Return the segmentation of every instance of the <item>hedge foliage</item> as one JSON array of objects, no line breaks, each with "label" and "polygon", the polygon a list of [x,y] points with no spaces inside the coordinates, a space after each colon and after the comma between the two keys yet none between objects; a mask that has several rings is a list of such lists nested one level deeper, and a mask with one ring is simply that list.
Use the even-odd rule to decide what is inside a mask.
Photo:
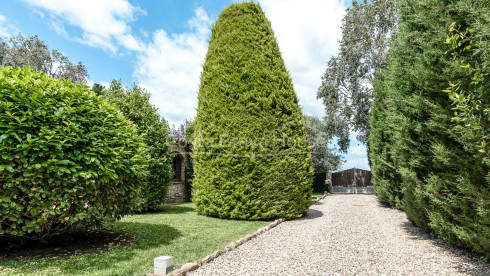
[{"label": "hedge foliage", "polygon": [[292,82],[281,55],[269,21],[258,4],[248,2],[239,4],[233,4],[221,12],[217,21],[213,27],[210,42],[201,77],[194,137],[194,163],[195,177],[193,181],[193,200],[199,213],[217,217],[241,219],[268,219],[278,217],[291,218],[301,216],[302,212],[309,207],[311,200],[313,169],[302,114]]},{"label": "hedge foliage", "polygon": [[[459,1],[437,0],[408,0],[402,2],[399,18],[399,32],[395,37],[390,52],[391,56],[387,69],[375,76],[375,97],[370,120],[369,153],[375,191],[381,201],[405,210],[410,220],[419,226],[430,229],[443,239],[453,244],[467,247],[489,256],[490,248],[490,191],[485,179],[488,168],[475,147],[469,146],[460,132],[454,129],[455,124],[452,120],[454,113],[452,102],[444,91],[452,81],[471,85],[476,97],[482,101],[482,105],[488,107],[489,80],[473,83],[473,76],[460,69],[461,62],[450,55],[449,47],[444,43],[449,34],[449,28],[454,22],[463,29],[470,27],[480,36],[479,41],[484,41],[474,55],[466,55],[467,60],[481,64],[488,61],[488,31],[490,27],[490,7],[487,0],[463,0]],[[489,129],[487,124],[483,129]]]},{"label": "hedge foliage", "polygon": [[169,151],[169,146],[171,142],[170,130],[166,121],[160,116],[157,108],[149,102],[150,98],[150,94],[145,90],[135,85],[131,89],[123,86],[120,81],[113,80],[109,88],[100,92],[110,103],[114,105],[129,119],[136,125],[140,133],[143,135],[145,144],[148,146],[148,151],[151,157],[147,160],[149,172],[149,177],[142,184],[141,197],[142,201],[139,208],[141,211],[155,210],[163,204],[166,196],[171,175],[171,167],[173,155]]},{"label": "hedge foliage", "polygon": [[126,214],[131,213],[138,201],[139,182],[147,175],[146,164],[148,157],[145,145],[135,126],[114,107],[91,91],[83,84],[75,85],[69,80],[56,80],[29,68],[16,69],[0,67],[0,236],[42,239],[72,230],[99,225],[104,222],[115,220]]}]

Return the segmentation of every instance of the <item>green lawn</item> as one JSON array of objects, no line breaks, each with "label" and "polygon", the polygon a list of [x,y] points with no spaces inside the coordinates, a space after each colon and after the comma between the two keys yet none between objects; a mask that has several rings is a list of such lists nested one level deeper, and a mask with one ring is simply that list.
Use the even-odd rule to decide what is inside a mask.
[{"label": "green lawn", "polygon": [[261,221],[246,221],[224,220],[197,215],[192,203],[167,206],[159,213],[142,214],[126,217],[118,222],[108,226],[108,229],[128,233],[136,237],[136,244],[129,246],[121,246],[115,247],[107,253],[72,256],[67,258],[55,257],[22,261],[13,261],[0,263],[0,274],[5,275],[137,275],[152,271],[154,258],[163,255],[169,255],[174,257],[175,268],[179,268],[182,264],[200,259],[216,250],[224,248],[229,242],[234,241],[271,222]]}]

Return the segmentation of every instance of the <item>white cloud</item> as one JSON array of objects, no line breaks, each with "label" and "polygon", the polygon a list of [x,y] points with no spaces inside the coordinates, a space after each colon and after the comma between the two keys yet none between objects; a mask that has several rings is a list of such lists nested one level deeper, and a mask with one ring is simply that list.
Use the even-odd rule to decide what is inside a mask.
[{"label": "white cloud", "polygon": [[24,0],[33,7],[42,9],[49,14],[50,22],[51,27],[62,36],[67,36],[64,25],[67,23],[72,26],[79,27],[82,31],[82,36],[75,39],[81,43],[94,47],[101,48],[112,53],[116,53],[121,46],[128,50],[139,51],[144,48],[144,44],[131,35],[131,29],[128,24],[135,20],[135,16],[146,13],[138,7],[132,5],[126,0],[85,0],[81,1],[77,0]]},{"label": "white cloud", "polygon": [[206,12],[201,8],[195,9],[195,16],[187,22],[189,31],[179,34],[169,34],[164,30],[157,30],[153,35],[153,42],[148,45],[147,48],[138,55],[138,59],[135,67],[134,76],[138,83],[152,94],[151,100],[160,110],[161,114],[168,120],[170,124],[175,124],[194,117],[197,104],[197,97],[200,78],[200,74],[207,50],[211,21]]},{"label": "white cloud", "polygon": [[[321,79],[328,59],[337,52],[338,42],[341,36],[340,26],[346,7],[343,0],[335,1],[311,0],[307,1],[295,0],[264,0],[260,2],[274,30],[287,67],[291,73],[296,90],[305,113],[321,117],[324,113],[324,108],[322,102],[316,99],[316,92],[321,83]],[[152,94],[152,102],[160,108],[161,112],[170,123],[177,123],[194,116],[197,105],[197,96],[201,69],[207,49],[211,21],[206,13],[201,7],[195,10],[195,16],[187,22],[190,31],[179,34],[169,34],[164,30],[158,30],[153,35],[153,42],[139,55],[134,74],[135,79]]]},{"label": "white cloud", "polygon": [[261,0],[259,1],[272,25],[287,67],[291,73],[296,92],[305,113],[320,117],[324,116],[324,107],[322,102],[316,99],[317,91],[321,83],[321,78],[326,67],[326,63],[332,55],[336,54],[338,50],[338,41],[341,37],[341,24],[346,8],[345,0],[307,0]]},{"label": "white cloud", "polygon": [[7,38],[11,36],[13,34],[18,32],[18,29],[14,26],[10,24],[9,24],[7,19],[4,15],[0,13],[0,38]]},{"label": "white cloud", "polygon": [[361,169],[370,170],[370,169],[367,158],[359,158],[357,159],[352,159],[346,160],[346,161],[340,171],[353,168],[357,168]]},{"label": "white cloud", "polygon": [[100,82],[98,83],[106,88],[110,88],[109,87],[111,83],[110,82],[102,81]]},{"label": "white cloud", "polygon": [[[178,34],[170,34],[164,30],[158,30],[151,34],[152,41],[146,45],[131,33],[129,23],[135,20],[137,15],[145,13],[140,8],[132,5],[126,0],[110,0],[105,1],[95,0],[25,0],[51,20],[52,27],[62,35],[66,36],[65,24],[81,28],[83,34],[76,39],[82,43],[117,53],[121,47],[127,50],[138,52],[133,75],[136,82],[147,89],[153,95],[151,100],[161,111],[162,115],[172,123],[177,123],[194,116],[197,105],[197,97],[200,75],[207,49],[212,20],[202,8],[195,9],[195,16],[187,22],[188,31]],[[315,98],[328,59],[337,52],[338,40],[341,36],[340,26],[346,7],[344,0],[334,0],[330,1],[318,0],[303,1],[299,0],[261,0],[260,3],[272,25],[287,67],[290,70],[294,85],[304,112],[316,116],[323,116],[324,110],[323,103]],[[146,31],[139,30],[139,34],[145,38]]]},{"label": "white cloud", "polygon": [[366,148],[364,145],[357,145],[357,146],[349,148],[349,154],[357,156],[366,156],[367,153]]}]

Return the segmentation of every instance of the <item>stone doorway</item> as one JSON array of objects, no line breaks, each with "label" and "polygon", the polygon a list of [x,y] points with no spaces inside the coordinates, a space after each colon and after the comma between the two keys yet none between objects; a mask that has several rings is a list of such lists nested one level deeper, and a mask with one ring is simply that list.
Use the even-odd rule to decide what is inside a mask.
[{"label": "stone doorway", "polygon": [[186,184],[185,169],[188,161],[188,157],[185,146],[178,142],[176,145],[171,146],[171,152],[176,155],[172,161],[172,169],[173,175],[170,181],[167,194],[166,203],[168,204],[183,203],[189,200],[188,190]]},{"label": "stone doorway", "polygon": [[174,181],[179,182],[183,180],[184,179],[185,181],[185,164],[183,164],[183,159],[180,154],[176,154],[178,155],[174,157],[173,162],[173,171],[174,175],[172,179]]}]

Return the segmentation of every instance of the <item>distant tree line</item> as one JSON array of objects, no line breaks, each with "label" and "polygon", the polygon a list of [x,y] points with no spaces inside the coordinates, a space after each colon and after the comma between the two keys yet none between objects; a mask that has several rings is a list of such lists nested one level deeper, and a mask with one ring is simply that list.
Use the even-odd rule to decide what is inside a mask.
[{"label": "distant tree line", "polygon": [[87,83],[88,79],[88,74],[85,66],[80,61],[76,63],[71,62],[67,57],[57,50],[49,50],[48,46],[36,36],[26,37],[20,33],[16,36],[12,36],[8,40],[0,38],[0,66],[17,68],[25,66],[30,66],[36,70],[44,73],[50,77],[57,79],[70,79],[75,83]]}]

